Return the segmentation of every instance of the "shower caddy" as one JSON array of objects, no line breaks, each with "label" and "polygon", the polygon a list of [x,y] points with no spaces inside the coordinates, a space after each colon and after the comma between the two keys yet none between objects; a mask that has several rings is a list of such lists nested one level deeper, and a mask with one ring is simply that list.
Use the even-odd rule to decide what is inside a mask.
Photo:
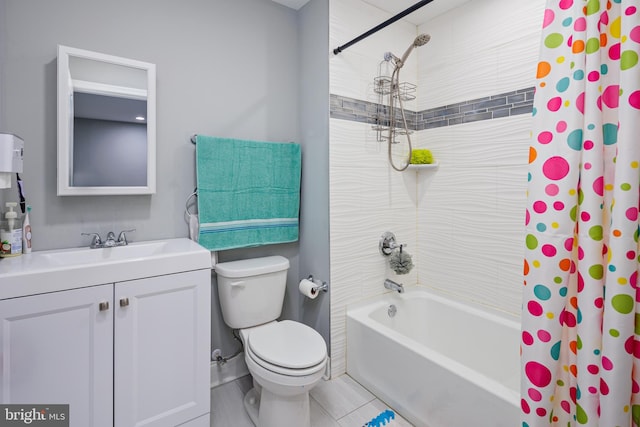
[{"label": "shower caddy", "polygon": [[[388,140],[395,145],[400,142],[395,139],[396,135],[403,135],[412,134],[413,130],[405,129],[402,122],[400,107],[401,102],[405,102],[415,100],[416,96],[416,85],[408,82],[393,83],[391,75],[392,68],[391,61],[386,59],[381,61],[378,68],[378,75],[374,78],[373,87],[373,91],[377,96],[376,111],[374,117],[374,124],[372,127],[376,132],[376,141],[383,142]],[[394,117],[391,117],[391,112],[389,107],[393,101],[393,107]]]}]

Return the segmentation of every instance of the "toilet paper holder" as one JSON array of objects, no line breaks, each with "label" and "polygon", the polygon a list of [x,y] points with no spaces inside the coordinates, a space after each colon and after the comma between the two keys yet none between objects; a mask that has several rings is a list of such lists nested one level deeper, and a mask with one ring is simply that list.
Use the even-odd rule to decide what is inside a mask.
[{"label": "toilet paper holder", "polygon": [[316,292],[321,291],[326,293],[328,290],[328,283],[323,281],[317,280],[315,280],[311,274],[307,277],[307,279],[315,284],[314,288]]}]

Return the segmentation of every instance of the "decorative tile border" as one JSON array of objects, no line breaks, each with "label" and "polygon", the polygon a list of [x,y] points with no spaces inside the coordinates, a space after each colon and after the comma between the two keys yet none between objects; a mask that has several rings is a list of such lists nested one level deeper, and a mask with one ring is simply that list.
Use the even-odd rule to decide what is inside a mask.
[{"label": "decorative tile border", "polygon": [[[534,93],[534,86],[523,89],[504,93],[425,110],[418,112],[406,111],[407,121],[411,130],[420,130],[505,117],[532,113]],[[387,107],[375,103],[337,95],[330,94],[330,117],[340,119],[372,124],[376,124],[376,115],[380,112],[384,113]]]}]

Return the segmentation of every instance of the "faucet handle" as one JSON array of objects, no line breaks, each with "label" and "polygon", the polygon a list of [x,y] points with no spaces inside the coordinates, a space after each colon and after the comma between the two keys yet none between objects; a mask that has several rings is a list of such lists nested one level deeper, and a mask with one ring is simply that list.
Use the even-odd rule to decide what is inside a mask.
[{"label": "faucet handle", "polygon": [[92,240],[90,244],[90,248],[98,248],[102,246],[102,240],[99,234],[97,233],[81,233],[81,235],[86,236],[93,236]]},{"label": "faucet handle", "polygon": [[117,241],[119,245],[127,245],[128,243],[125,232],[126,233],[136,232],[136,229],[129,229],[127,230],[122,230],[119,234],[118,240]]}]

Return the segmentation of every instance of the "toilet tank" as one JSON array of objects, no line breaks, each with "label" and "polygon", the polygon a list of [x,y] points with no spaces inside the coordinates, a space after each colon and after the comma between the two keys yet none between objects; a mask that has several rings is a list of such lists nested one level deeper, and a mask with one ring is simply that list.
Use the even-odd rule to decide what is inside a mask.
[{"label": "toilet tank", "polygon": [[236,329],[242,329],[273,321],[281,315],[286,285],[286,279],[289,263],[287,258],[280,256],[270,256],[266,257],[249,259],[220,263],[215,266],[217,277],[218,293],[224,321],[230,327]]}]

